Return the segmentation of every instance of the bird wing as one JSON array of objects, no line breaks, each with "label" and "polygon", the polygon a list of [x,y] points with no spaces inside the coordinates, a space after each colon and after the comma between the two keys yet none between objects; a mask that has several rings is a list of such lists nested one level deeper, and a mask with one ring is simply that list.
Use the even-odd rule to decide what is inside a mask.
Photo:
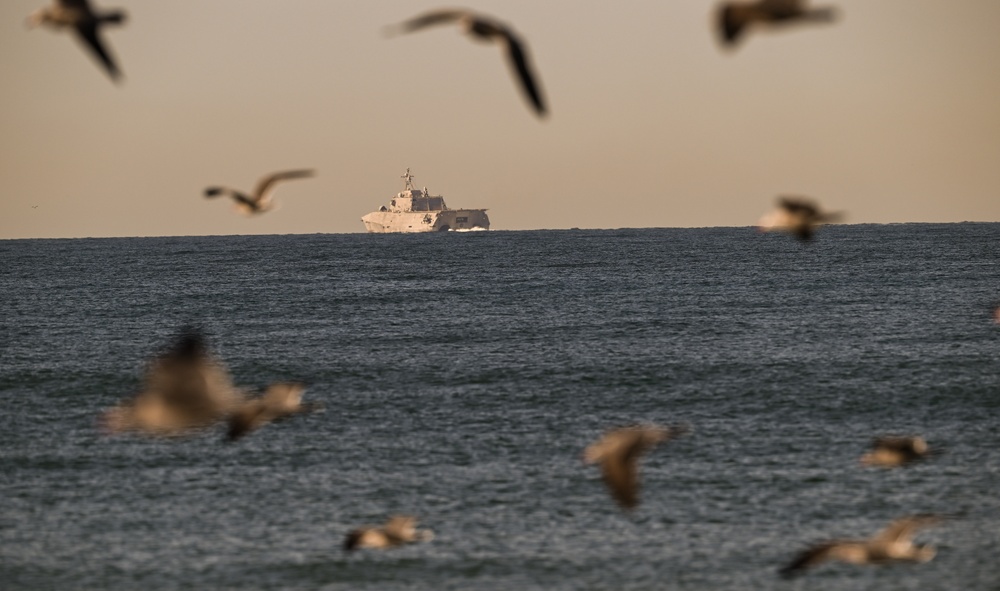
[{"label": "bird wing", "polygon": [[240,191],[226,187],[218,186],[205,188],[204,195],[207,198],[211,198],[223,195],[229,196],[236,201],[249,207],[253,208],[258,204],[254,199]]},{"label": "bird wing", "polygon": [[88,0],[58,0],[58,4],[65,8],[71,9],[82,10],[88,13],[92,13],[92,11]]},{"label": "bird wing", "polygon": [[796,227],[793,231],[794,234],[799,240],[807,242],[812,240],[814,233],[812,226],[807,224]]},{"label": "bird wing", "polygon": [[201,414],[214,418],[220,413],[228,412],[237,405],[242,398],[233,385],[227,369],[211,355],[202,335],[196,331],[184,330],[168,349],[151,362],[145,376],[146,389],[163,397],[164,401],[174,407],[190,413]]},{"label": "bird wing", "polygon": [[546,107],[539,88],[532,71],[527,54],[522,42],[510,31],[503,29],[500,33],[505,41],[509,63],[514,70],[520,83],[522,89],[538,114],[546,115]]},{"label": "bird wing", "polygon": [[210,355],[200,334],[185,329],[170,347],[149,362],[144,375],[144,390],[130,401],[119,405],[119,410],[110,417],[109,430],[113,432],[133,428],[154,432],[171,432],[176,435],[189,430],[208,426],[221,419],[238,405],[242,397],[233,387],[227,369]]},{"label": "bird wing", "polygon": [[244,401],[243,395],[234,385],[227,369],[222,363],[212,357],[203,362],[202,375],[206,390],[206,396],[214,412],[221,414],[230,412]]},{"label": "bird wing", "polygon": [[234,440],[273,421],[277,421],[299,412],[306,412],[313,410],[312,406],[306,408],[301,405],[301,398],[306,386],[298,383],[277,383],[269,385],[263,395],[243,403],[230,415],[228,437],[230,441]]},{"label": "bird wing", "polygon": [[204,390],[205,382],[200,368],[201,362],[194,360],[186,360],[166,356],[154,360],[148,368],[145,381],[147,390],[158,393],[166,399],[171,401],[184,402],[193,398],[200,398]]},{"label": "bird wing", "polygon": [[399,515],[390,518],[384,525],[382,529],[386,536],[393,540],[400,541],[408,541],[412,539],[417,519],[411,516]]},{"label": "bird wing", "polygon": [[153,363],[147,376],[147,391],[158,393],[170,405],[195,415],[213,416],[229,411],[240,401],[225,368],[212,359],[191,360],[169,359],[160,359]]},{"label": "bird wing", "polygon": [[795,215],[806,216],[810,219],[818,215],[818,209],[816,205],[809,200],[799,197],[783,196],[778,198],[778,203],[781,208]]},{"label": "bird wing", "polygon": [[626,458],[616,454],[603,460],[601,468],[604,480],[613,498],[623,507],[627,509],[633,509],[638,503],[638,490],[639,486],[637,470],[637,457]]},{"label": "bird wing", "polygon": [[756,4],[759,9],[776,17],[785,16],[791,14],[798,14],[805,10],[805,0],[761,0]]},{"label": "bird wing", "polygon": [[405,21],[396,27],[401,32],[406,33],[414,31],[430,26],[449,23],[453,22],[471,14],[469,11],[457,9],[445,9],[427,12]]},{"label": "bird wing", "polygon": [[917,514],[900,518],[895,520],[872,538],[872,545],[885,544],[890,544],[905,540],[909,540],[913,538],[919,530],[936,525],[944,521],[943,515],[928,514]]},{"label": "bird wing", "polygon": [[624,507],[630,509],[638,504],[639,478],[638,473],[638,461],[640,456],[656,444],[687,434],[691,429],[686,425],[674,425],[670,427],[663,427],[656,425],[634,425],[611,430],[584,450],[584,459],[589,463],[600,462],[603,478],[610,491],[613,498]]},{"label": "bird wing", "polygon": [[638,503],[638,490],[639,486],[637,469],[638,459],[644,449],[642,427],[634,426],[616,429],[604,435],[599,442],[602,476],[613,498],[623,507],[627,509],[634,508]]},{"label": "bird wing", "polygon": [[912,442],[911,438],[903,436],[880,436],[873,439],[872,448],[881,448],[890,449],[896,451],[908,451],[912,449]]},{"label": "bird wing", "polygon": [[732,45],[736,43],[749,20],[748,11],[747,7],[731,3],[725,3],[719,7],[717,23],[719,32],[723,41],[728,45]]},{"label": "bird wing", "polygon": [[264,406],[260,399],[253,399],[245,402],[232,413],[229,418],[229,428],[227,434],[227,440],[234,441],[254,430],[259,427],[259,418],[264,411]]},{"label": "bird wing", "polygon": [[269,198],[269,194],[277,182],[284,180],[300,178],[313,176],[314,170],[291,170],[274,173],[263,178],[259,181],[254,191],[255,200],[259,203],[264,202]]},{"label": "bird wing", "polygon": [[120,78],[121,74],[114,60],[105,48],[103,43],[100,38],[97,22],[91,19],[87,19],[82,22],[78,23],[76,27],[76,33],[81,42],[83,42],[90,52],[100,61],[111,78],[116,81]]},{"label": "bird wing", "polygon": [[831,559],[844,560],[848,562],[858,562],[850,559],[855,554],[858,558],[866,552],[865,544],[861,542],[844,540],[831,540],[814,545],[798,554],[789,564],[779,570],[780,575],[787,578],[794,576],[804,570]]}]

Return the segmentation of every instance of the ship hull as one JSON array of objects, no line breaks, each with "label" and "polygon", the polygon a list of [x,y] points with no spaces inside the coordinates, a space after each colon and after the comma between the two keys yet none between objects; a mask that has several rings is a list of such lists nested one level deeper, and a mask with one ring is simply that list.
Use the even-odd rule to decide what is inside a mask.
[{"label": "ship hull", "polygon": [[449,209],[440,211],[408,211],[404,212],[382,211],[372,212],[361,218],[368,232],[373,233],[411,233],[477,229],[489,230],[490,224],[489,219],[484,209]]}]

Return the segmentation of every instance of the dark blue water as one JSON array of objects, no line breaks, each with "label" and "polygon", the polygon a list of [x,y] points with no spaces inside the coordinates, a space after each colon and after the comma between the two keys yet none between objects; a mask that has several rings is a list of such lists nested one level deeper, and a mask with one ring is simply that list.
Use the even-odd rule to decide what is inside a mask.
[{"label": "dark blue water", "polygon": [[[990,321],[990,308],[1000,302],[1000,224],[836,226],[823,229],[812,244],[737,228],[453,233],[426,235],[338,235],[0,241],[0,589],[842,589],[1000,589],[1000,327]],[[236,444],[223,443],[223,430],[181,441],[102,436],[96,425],[101,411],[139,390],[143,364],[185,324],[201,325],[238,384],[258,387],[277,380],[304,380],[327,411],[268,426]],[[954,512],[959,518],[918,536],[939,549],[931,563],[868,568],[829,564],[787,583],[775,572],[809,543],[829,537],[866,537],[897,516],[917,512]],[[637,421],[690,423],[693,434],[653,450],[642,462],[642,505],[629,516],[612,503],[595,468],[581,464],[582,449],[608,427]],[[437,534],[432,542],[385,551],[343,552],[340,545],[349,529],[397,513],[413,514]],[[890,471],[861,468],[857,460],[874,435],[889,432],[921,434],[946,453],[919,465]]]}]

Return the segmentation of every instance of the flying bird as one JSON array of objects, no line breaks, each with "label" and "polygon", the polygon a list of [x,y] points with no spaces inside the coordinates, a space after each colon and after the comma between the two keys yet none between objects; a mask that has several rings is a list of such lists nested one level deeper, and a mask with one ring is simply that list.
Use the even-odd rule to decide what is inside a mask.
[{"label": "flying bird", "polygon": [[925,459],[939,452],[929,448],[923,437],[917,436],[882,436],[874,439],[871,450],[861,456],[860,461],[863,465],[889,468],[903,466],[919,460]]},{"label": "flying bird", "polygon": [[126,12],[118,10],[95,12],[87,0],[57,0],[51,5],[38,9],[29,16],[27,21],[29,28],[44,25],[54,29],[70,28],[75,31],[77,39],[98,59],[112,80],[117,82],[121,76],[121,72],[102,41],[100,33],[101,28],[110,24],[122,24],[126,19]]},{"label": "flying bird", "polygon": [[822,212],[816,203],[803,197],[783,196],[777,199],[778,205],[776,209],[763,215],[758,222],[758,230],[762,232],[777,231],[784,231],[792,234],[802,241],[810,241],[817,227],[823,224],[835,222],[842,218],[842,214]]},{"label": "flying bird", "polygon": [[757,0],[748,2],[724,2],[719,5],[717,16],[718,28],[721,40],[727,46],[734,46],[749,26],[757,24],[774,25],[785,25],[800,22],[832,22],[835,17],[835,11],[831,8],[808,8],[805,0]]},{"label": "flying bird", "polygon": [[347,551],[364,548],[377,549],[383,549],[416,542],[433,540],[433,532],[429,530],[420,530],[416,528],[417,518],[410,516],[392,516],[383,526],[365,526],[351,531],[346,538],[342,548]]},{"label": "flying bird", "polygon": [[312,412],[321,408],[319,403],[302,403],[301,399],[306,387],[299,383],[277,383],[269,386],[261,396],[247,401],[240,405],[232,414],[229,419],[228,440],[233,441],[271,422],[278,421],[299,414]]},{"label": "flying bird", "polygon": [[830,560],[859,565],[870,564],[884,564],[894,562],[927,562],[934,557],[936,550],[928,544],[914,544],[913,539],[919,530],[939,524],[945,520],[946,516],[931,514],[917,514],[897,519],[871,538],[863,540],[831,540],[819,543],[801,552],[791,563],[778,571],[782,576],[789,578],[801,573],[805,570]]},{"label": "flying bird", "polygon": [[309,177],[313,176],[314,170],[292,170],[273,173],[261,179],[258,183],[252,196],[231,188],[220,186],[206,187],[204,194],[206,198],[212,198],[223,195],[231,197],[235,202],[238,211],[246,215],[259,214],[277,208],[271,198],[276,183],[285,180]]},{"label": "flying bird", "polygon": [[147,367],[142,392],[107,411],[103,417],[103,425],[107,433],[113,434],[132,431],[152,435],[182,435],[214,425],[235,410],[243,400],[243,394],[232,384],[228,371],[209,351],[203,336],[195,330],[185,329],[174,341],[167,350],[152,360]]},{"label": "flying bird", "polygon": [[546,116],[547,108],[530,60],[525,42],[505,24],[485,15],[462,9],[441,9],[427,12],[388,29],[388,34],[413,32],[434,25],[457,23],[469,36],[478,41],[497,43],[505,48],[508,62],[521,88],[537,115]]},{"label": "flying bird", "polygon": [[625,509],[634,509],[638,504],[639,479],[637,466],[640,456],[658,444],[688,433],[691,429],[684,425],[665,427],[653,425],[636,425],[611,430],[585,449],[583,458],[585,463],[590,464],[599,463],[602,471],[603,478],[613,498]]}]

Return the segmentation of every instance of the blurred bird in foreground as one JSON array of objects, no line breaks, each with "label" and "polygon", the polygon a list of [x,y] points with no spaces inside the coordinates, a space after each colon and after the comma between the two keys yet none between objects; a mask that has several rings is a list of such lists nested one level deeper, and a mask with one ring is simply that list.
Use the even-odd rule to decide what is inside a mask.
[{"label": "blurred bird in foreground", "polygon": [[212,198],[222,195],[230,196],[235,202],[237,210],[246,215],[260,214],[277,208],[271,198],[276,183],[285,180],[309,177],[313,176],[314,170],[292,170],[273,173],[261,179],[256,187],[252,196],[228,187],[216,186],[206,188],[204,194],[206,198]]},{"label": "blurred bird in foreground", "polygon": [[427,541],[433,539],[433,533],[429,530],[420,530],[416,529],[417,518],[410,516],[392,516],[383,526],[366,526],[351,531],[346,538],[343,546],[345,551],[362,548],[383,549],[414,542]]},{"label": "blurred bird in foreground", "polygon": [[883,564],[893,562],[927,562],[934,557],[936,551],[930,544],[913,544],[913,538],[919,530],[939,524],[945,520],[946,516],[931,514],[916,514],[898,519],[890,523],[886,528],[867,540],[831,540],[819,543],[802,552],[789,564],[778,571],[783,577],[791,577],[809,568],[830,560],[853,564]]},{"label": "blurred bird in foreground", "polygon": [[778,205],[776,209],[763,215],[758,222],[758,230],[762,232],[777,231],[785,231],[804,241],[811,240],[816,229],[823,224],[836,222],[842,218],[842,214],[821,212],[816,203],[803,197],[783,196],[777,199]]},{"label": "blurred bird in foreground", "polygon": [[585,449],[583,459],[586,464],[599,463],[604,480],[613,498],[625,509],[632,509],[638,505],[639,478],[637,465],[640,456],[653,447],[658,444],[689,433],[691,429],[685,425],[678,425],[667,427],[652,425],[635,425],[611,430]]},{"label": "blurred bird in foreground", "polygon": [[903,466],[918,460],[922,460],[939,453],[930,449],[922,436],[882,436],[874,439],[871,450],[861,456],[860,461],[863,465],[889,468]]},{"label": "blurred bird in foreground", "polygon": [[727,46],[735,45],[749,26],[757,24],[772,25],[785,25],[800,22],[832,22],[835,17],[835,11],[829,7],[811,9],[807,7],[805,0],[757,0],[740,2],[723,2],[718,9],[718,28],[721,40]]},{"label": "blurred bird in foreground", "polygon": [[302,383],[276,383],[269,386],[261,396],[248,400],[240,405],[232,414],[229,419],[228,440],[233,441],[271,422],[278,421],[294,415],[312,412],[321,409],[322,405],[315,403],[301,403],[302,395],[306,388]]},{"label": "blurred bird in foreground", "polygon": [[51,5],[38,9],[29,16],[27,21],[29,28],[45,25],[54,29],[70,28],[74,30],[78,39],[101,63],[113,81],[117,81],[122,74],[101,39],[100,32],[101,27],[111,24],[122,24],[126,19],[126,13],[121,10],[95,12],[87,0],[57,0]]},{"label": "blurred bird in foreground", "polygon": [[428,12],[386,29],[388,34],[407,33],[433,25],[448,24],[455,22],[471,37],[476,40],[501,44],[505,49],[508,61],[521,88],[537,115],[542,116],[546,115],[546,106],[529,57],[526,44],[505,24],[485,15],[462,9],[441,9]]},{"label": "blurred bird in foreground", "polygon": [[133,431],[145,434],[170,436],[187,434],[213,425],[234,411],[243,400],[242,393],[235,388],[225,367],[211,355],[201,334],[193,330],[185,330],[175,340],[169,349],[151,361],[146,370],[143,392],[107,411],[103,417],[103,427],[111,434]]}]

